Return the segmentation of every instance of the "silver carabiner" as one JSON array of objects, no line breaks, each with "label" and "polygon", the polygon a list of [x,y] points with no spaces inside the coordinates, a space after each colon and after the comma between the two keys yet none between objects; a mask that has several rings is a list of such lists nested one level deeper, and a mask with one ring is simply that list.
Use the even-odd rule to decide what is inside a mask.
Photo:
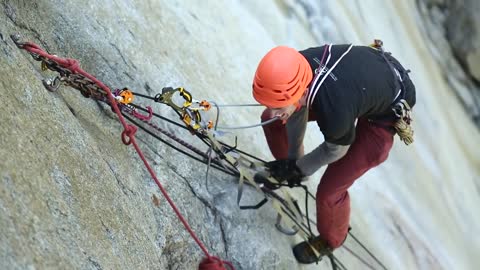
[{"label": "silver carabiner", "polygon": [[61,83],[62,80],[61,79],[59,76],[55,76],[55,77],[44,79],[42,79],[42,83],[45,88],[49,91],[51,92],[55,92],[59,87]]}]

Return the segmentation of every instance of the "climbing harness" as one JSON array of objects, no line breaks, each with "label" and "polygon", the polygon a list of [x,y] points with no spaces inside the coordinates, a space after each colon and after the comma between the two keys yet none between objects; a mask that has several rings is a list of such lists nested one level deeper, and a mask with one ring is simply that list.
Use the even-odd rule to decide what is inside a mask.
[{"label": "climbing harness", "polygon": [[387,52],[384,51],[383,44],[383,40],[375,39],[373,44],[369,46],[381,52],[381,55],[384,59],[392,72],[395,85],[398,92],[394,99],[392,103],[391,110],[393,111],[395,118],[393,125],[393,127],[400,138],[406,145],[412,144],[414,140],[413,137],[414,133],[413,129],[411,125],[412,120],[411,113],[411,108],[405,98],[406,94],[406,89],[404,83],[404,79],[407,77],[410,70],[402,70],[401,72],[395,68],[390,59],[386,57]]},{"label": "climbing harness", "polygon": [[[352,43],[346,50],[332,66],[326,71],[328,64],[331,58],[331,49],[333,45],[331,43],[329,46],[325,45],[324,51],[320,65],[320,69],[315,76],[311,85],[308,92],[307,101],[307,107],[309,108],[312,104],[318,91],[325,80],[329,75],[345,56],[349,53],[353,46]],[[328,55],[325,64],[323,62],[327,51],[328,51]]]},{"label": "climbing harness", "polygon": [[[237,148],[236,138],[233,146],[216,139],[218,121],[219,107],[225,107],[230,105],[218,105],[211,101],[193,99],[192,94],[183,88],[164,87],[161,92],[153,97],[134,92],[127,88],[111,90],[96,78],[81,69],[77,60],[62,58],[46,53],[35,44],[28,42],[20,42],[19,35],[11,35],[12,39],[18,48],[26,50],[34,59],[41,62],[42,71],[50,70],[59,73],[55,77],[41,80],[47,91],[56,91],[62,84],[78,90],[84,97],[93,99],[108,104],[117,115],[124,128],[122,135],[122,142],[127,145],[133,145],[153,179],[183,225],[206,256],[200,263],[199,269],[210,270],[234,269],[232,264],[209,254],[206,248],[195,234],[172,201],[146,160],[135,139],[135,133],[138,128],[155,138],[183,154],[208,165],[206,179],[210,167],[239,178],[237,203],[241,209],[258,209],[269,201],[277,213],[275,227],[281,232],[288,235],[299,234],[306,240],[315,236],[311,228],[311,224],[317,225],[310,218],[308,212],[308,197],[315,199],[306,186],[299,185],[305,190],[305,215],[295,199],[284,189],[278,188],[287,186],[268,176],[269,186],[254,181],[254,174],[260,170],[264,169],[266,161],[260,159]],[[187,130],[198,138],[210,149],[206,152],[202,151],[154,123],[152,119],[160,119],[176,126]],[[177,113],[182,124],[171,120],[154,112],[150,106],[144,107],[133,102],[139,98],[144,98],[167,105]],[[246,205],[240,204],[245,184],[253,187],[265,197],[259,202],[253,205]],[[215,122],[203,119],[201,112],[208,111],[212,108],[212,103],[217,109],[217,118]],[[346,269],[343,265],[333,254],[329,254],[333,269]],[[184,147],[184,149],[178,147],[161,136],[165,136]],[[268,121],[260,124],[265,125],[272,121]],[[134,125],[127,124],[126,119]]]}]

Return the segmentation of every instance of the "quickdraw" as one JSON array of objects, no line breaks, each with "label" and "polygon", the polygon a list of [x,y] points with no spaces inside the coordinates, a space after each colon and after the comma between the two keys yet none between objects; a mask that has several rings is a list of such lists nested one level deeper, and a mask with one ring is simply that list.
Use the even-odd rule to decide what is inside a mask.
[{"label": "quickdraw", "polygon": [[[210,165],[214,168],[231,175],[239,176],[237,203],[241,209],[257,209],[270,200],[277,213],[276,228],[281,232],[288,235],[293,235],[300,233],[305,240],[313,237],[310,224],[317,225],[308,216],[308,197],[316,198],[305,188],[305,196],[306,216],[302,211],[297,202],[286,190],[281,189],[282,196],[264,185],[256,183],[253,176],[259,169],[263,168],[266,162],[260,159],[240,150],[236,146],[231,146],[216,139],[212,131],[213,121],[204,121],[199,112],[211,110],[211,104],[205,100],[199,101],[194,100],[191,93],[182,88],[165,87],[160,94],[153,97],[134,92],[127,88],[117,89],[108,98],[108,88],[89,74],[76,72],[78,65],[77,60],[60,58],[46,53],[33,43],[20,42],[18,35],[11,35],[12,39],[18,48],[26,50],[34,59],[41,62],[42,71],[50,70],[59,73],[55,77],[42,79],[42,83],[48,91],[56,91],[62,84],[78,90],[85,97],[104,102],[113,107],[119,108],[122,116],[138,127],[162,142],[182,153],[196,160]],[[154,116],[188,130],[208,146],[215,155],[213,159],[206,153],[187,143],[173,134],[157,126],[151,120]],[[169,106],[178,114],[183,124],[183,126],[169,119],[154,113],[151,107],[143,107],[133,103],[136,96],[150,99]],[[262,201],[254,205],[240,205],[244,183],[252,186],[265,196]],[[186,148],[200,157],[195,156],[173,145],[159,136],[156,131],[168,137]],[[207,262],[219,259],[210,255],[185,223],[184,224],[187,229],[208,257],[206,258]],[[334,269],[339,266],[346,269],[333,254],[328,254]],[[286,185],[278,182],[273,177],[268,177],[270,187],[278,188]],[[180,105],[174,101],[176,93],[183,99]],[[127,115],[132,116],[151,128],[145,127]],[[387,269],[372,254],[371,255],[383,269]],[[234,267],[228,262],[220,261],[232,269]],[[124,133],[133,133],[136,129],[124,130]],[[126,140],[123,136],[124,144],[130,144]],[[357,257],[358,255],[347,249],[351,253]],[[361,244],[355,237],[354,240]],[[176,208],[172,206],[178,215]],[[112,101],[116,103],[114,107]],[[147,112],[148,115],[141,114]],[[163,188],[159,186],[163,193]],[[370,265],[365,264],[373,269]]]}]

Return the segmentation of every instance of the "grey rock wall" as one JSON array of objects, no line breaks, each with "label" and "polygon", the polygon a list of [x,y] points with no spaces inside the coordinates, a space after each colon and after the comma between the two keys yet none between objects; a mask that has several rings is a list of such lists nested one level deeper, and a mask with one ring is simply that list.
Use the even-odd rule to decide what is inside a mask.
[{"label": "grey rock wall", "polygon": [[465,1],[450,1],[447,7],[449,11],[445,23],[447,38],[449,40],[455,54],[466,68],[468,73],[480,84],[480,17],[477,15],[480,10],[480,1],[468,0]]},{"label": "grey rock wall", "polygon": [[[181,86],[188,82],[191,88],[200,89],[212,82],[210,73],[234,82],[238,79],[219,72],[217,67],[227,60],[220,50],[224,45],[211,38],[204,40],[206,34],[193,32],[192,24],[202,24],[207,33],[213,33],[218,25],[232,23],[227,15],[217,18],[222,22],[212,22],[210,17],[197,14],[212,9],[228,9],[216,3],[183,4],[179,2],[139,1],[10,1],[0,1],[0,95],[4,97],[1,116],[0,179],[0,269],[195,269],[204,256],[177,219],[131,147],[122,144],[120,138],[122,128],[109,108],[83,97],[74,89],[63,87],[53,94],[45,90],[39,79],[54,74],[42,73],[38,62],[15,47],[8,35],[19,32],[23,39],[37,43],[50,53],[79,60],[82,68],[113,88],[127,87],[154,96],[162,86]],[[256,211],[240,211],[236,204],[236,178],[210,171],[209,193],[205,184],[205,166],[184,157],[138,131],[137,138],[148,159],[179,208],[212,255],[232,261],[237,269],[269,269],[271,265],[283,269],[296,268],[287,238],[279,238],[273,224],[275,217],[273,210],[266,208]],[[219,44],[217,56],[208,57],[200,53],[210,41]],[[260,198],[247,188],[245,199],[253,202]],[[189,141],[190,135],[157,123]],[[167,107],[159,112],[174,117]],[[195,78],[190,84],[186,78],[190,75]]]},{"label": "grey rock wall", "polygon": [[[0,5],[0,94],[3,100],[0,118],[0,269],[195,269],[203,255],[177,219],[131,147],[124,146],[120,141],[121,126],[108,107],[83,97],[74,89],[63,87],[53,94],[45,90],[39,79],[54,74],[41,72],[39,63],[15,47],[8,35],[19,32],[25,40],[34,41],[51,53],[79,60],[82,68],[113,88],[129,87],[138,92],[155,96],[163,86],[184,86],[199,98],[211,98],[226,104],[254,102],[249,92],[254,66],[265,52],[277,43],[292,41],[302,46],[347,40],[350,36],[349,24],[337,24],[334,19],[348,21],[347,2],[331,2],[316,6],[303,0],[293,5],[288,1],[218,1],[156,0],[139,1],[121,0],[39,1],[1,0]],[[464,173],[436,151],[443,148],[433,144],[419,145],[413,156],[402,156],[406,148],[392,152],[389,164],[370,175],[372,185],[358,185],[355,194],[354,228],[382,260],[400,268],[411,269],[448,262],[444,255],[453,251],[466,257],[470,254],[458,247],[469,241],[464,236],[450,233],[475,227],[474,216],[458,220],[464,228],[453,222],[439,225],[419,215],[412,218],[400,215],[402,202],[417,192],[425,201],[452,202],[451,192],[457,190],[465,198],[464,187],[456,189],[460,176],[470,177],[474,170]],[[256,211],[241,211],[236,204],[236,179],[212,170],[207,184],[205,180],[205,166],[187,158],[139,131],[137,137],[141,147],[165,187],[211,254],[232,261],[237,269],[328,269],[328,262],[304,268],[294,261],[290,248],[300,238],[284,236],[274,229],[275,212],[266,206]],[[416,24],[424,27],[425,36],[435,41],[431,51],[445,71],[445,76],[473,116],[478,115],[473,82],[462,61],[456,60],[444,28],[433,25],[433,17],[445,25],[446,16],[441,8],[436,16],[430,6],[418,5],[423,15]],[[249,152],[264,157],[267,152],[261,129],[239,132],[239,145]],[[477,164],[471,145],[475,145],[475,138],[468,138],[461,128],[454,128],[445,141],[452,143],[457,136],[462,146],[452,145],[454,157],[471,157],[472,163]],[[451,209],[469,213],[464,201],[433,207],[411,197],[413,207],[427,212],[443,221]],[[249,110],[226,112],[221,117],[226,125],[246,125],[258,120],[259,111]],[[432,128],[428,125],[437,113],[417,116],[419,141],[444,143],[433,139],[429,132],[439,134],[443,126]],[[430,156],[435,154],[433,165],[443,169],[433,175],[450,175],[452,184],[441,177],[440,192],[430,186]],[[337,254],[349,269],[361,269],[366,267],[343,248]],[[187,133],[161,122],[156,123],[196,146],[202,145]],[[245,202],[256,202],[262,197],[247,188],[244,196]],[[387,200],[388,190],[374,191],[386,183],[400,199]],[[155,106],[156,112],[174,119],[176,115],[168,108]],[[431,92],[419,90],[422,107],[434,106],[423,95]],[[406,170],[415,182],[411,192],[403,178]],[[310,133],[314,140],[307,143],[318,145],[318,133]],[[325,28],[309,29],[310,25],[324,23]],[[400,217],[390,219],[394,214],[383,215],[389,208]],[[436,5],[445,6],[447,2],[438,0]],[[317,8],[313,14],[308,13],[309,8]],[[378,213],[370,208],[377,204]],[[476,263],[465,260],[465,266]]]},{"label": "grey rock wall", "polygon": [[480,17],[477,15],[480,10],[480,2],[475,0],[452,1],[444,0],[417,0],[417,4],[421,16],[419,25],[423,27],[423,31],[426,37],[431,40],[434,45],[429,48],[436,59],[440,64],[444,72],[444,76],[450,85],[456,92],[468,112],[480,128]]}]

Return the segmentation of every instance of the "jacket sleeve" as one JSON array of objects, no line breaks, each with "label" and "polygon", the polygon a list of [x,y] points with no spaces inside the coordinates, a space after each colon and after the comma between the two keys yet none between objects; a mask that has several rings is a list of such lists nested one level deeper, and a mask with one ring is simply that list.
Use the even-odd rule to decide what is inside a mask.
[{"label": "jacket sleeve", "polygon": [[303,173],[307,176],[311,175],[323,166],[331,163],[336,161],[344,156],[349,149],[350,145],[341,145],[330,143],[325,141],[315,149],[311,152],[301,158],[297,160],[297,165],[301,171]]},{"label": "jacket sleeve", "polygon": [[308,111],[304,106],[303,108],[291,115],[287,122],[286,127],[287,131],[288,143],[288,159],[298,159],[302,157],[304,152],[303,151],[303,141],[308,120]]}]

